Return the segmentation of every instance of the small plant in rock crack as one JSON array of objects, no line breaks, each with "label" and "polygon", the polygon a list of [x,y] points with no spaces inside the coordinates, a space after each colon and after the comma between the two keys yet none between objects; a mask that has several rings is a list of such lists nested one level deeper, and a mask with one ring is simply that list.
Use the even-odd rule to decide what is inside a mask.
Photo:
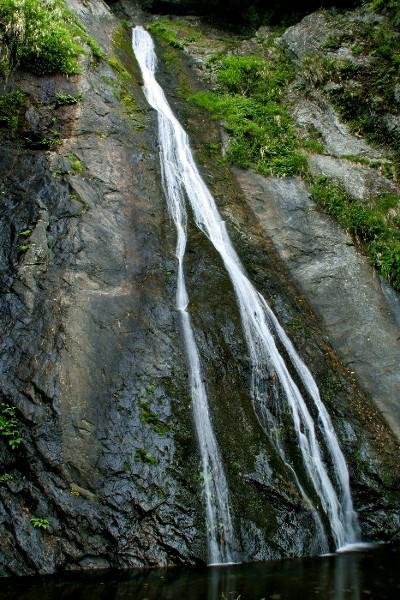
[{"label": "small plant in rock crack", "polygon": [[32,234],[32,229],[25,229],[21,231],[20,231],[18,235],[23,238],[29,238]]},{"label": "small plant in rock crack", "polygon": [[15,407],[8,405],[4,403],[0,403],[0,436],[6,438],[7,443],[12,449],[16,449],[22,442],[22,438],[19,433],[18,428],[18,421],[15,414],[16,410]]},{"label": "small plant in rock crack", "polygon": [[68,156],[70,163],[71,168],[75,174],[80,175],[84,173],[85,169],[84,165],[74,153],[70,153]]},{"label": "small plant in rock crack", "polygon": [[68,94],[61,92],[57,92],[55,98],[56,107],[68,105],[73,105],[79,103],[83,98],[83,94],[81,93],[74,95]]},{"label": "small plant in rock crack", "polygon": [[30,521],[34,528],[37,528],[47,530],[49,529],[49,522],[47,518],[37,517],[33,516],[30,520]]},{"label": "small plant in rock crack", "polygon": [[138,448],[135,454],[135,458],[136,462],[144,462],[150,464],[155,465],[158,463],[158,459],[155,457],[149,454],[146,449],[142,448]]}]

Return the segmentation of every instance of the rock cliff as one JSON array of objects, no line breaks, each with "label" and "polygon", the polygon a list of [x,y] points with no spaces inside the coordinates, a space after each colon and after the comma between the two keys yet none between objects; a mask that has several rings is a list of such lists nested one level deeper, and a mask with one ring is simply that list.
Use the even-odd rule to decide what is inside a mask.
[{"label": "rock cliff", "polygon": [[[69,0],[70,7],[102,49],[105,57],[95,61],[87,54],[81,60],[83,73],[73,76],[35,76],[19,70],[3,85],[2,92],[24,91],[17,130],[2,129],[1,174],[1,340],[0,351],[1,411],[21,440],[13,447],[0,435],[0,575],[50,573],[58,570],[201,563],[208,558],[198,452],[192,421],[186,362],[175,308],[176,266],[174,256],[175,236],[161,191],[155,117],[143,98],[139,70],[130,46],[130,26],[151,18],[131,3]],[[221,141],[221,126],[185,100],[177,87],[183,83],[193,92],[204,87],[196,43],[189,52],[174,50],[174,57],[160,44],[160,78],[178,115],[188,128],[200,164],[248,272],[269,301],[318,381],[350,468],[355,503],[365,539],[389,541],[399,536],[399,480],[395,470],[400,452],[395,436],[400,422],[394,391],[398,385],[398,297],[388,284],[384,284],[338,226],[316,210],[305,183],[299,178],[279,179],[231,169],[214,154]],[[195,331],[204,367],[213,418],[230,486],[235,523],[243,555],[249,561],[313,553],[313,520],[298,491],[287,479],[253,412],[247,389],[249,365],[233,292],[219,258],[194,226],[190,226],[190,244],[186,269]],[[344,174],[341,146],[373,159],[380,154],[339,125],[333,107],[292,92],[291,100],[299,129],[311,123],[325,136],[329,154],[310,156],[310,168],[353,182],[357,172],[364,183],[368,167],[357,165]],[[299,32],[291,29],[282,38],[298,58]],[[225,34],[206,29],[210,54]],[[388,407],[392,432],[382,417]],[[36,526],[34,519],[43,519],[44,527]]]}]

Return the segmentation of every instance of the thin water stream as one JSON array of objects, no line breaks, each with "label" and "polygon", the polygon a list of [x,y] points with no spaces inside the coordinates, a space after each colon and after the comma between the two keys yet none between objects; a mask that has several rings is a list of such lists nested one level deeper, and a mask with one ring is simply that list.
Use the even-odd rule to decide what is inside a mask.
[{"label": "thin water stream", "polygon": [[177,152],[176,135],[185,135],[174,116],[162,91],[151,74],[156,70],[156,57],[151,37],[142,27],[136,27],[133,33],[133,44],[143,72],[145,93],[149,103],[157,109],[158,117],[158,131],[160,146],[160,157],[163,186],[168,205],[169,213],[175,224],[177,233],[176,254],[178,265],[176,304],[180,314],[184,340],[189,364],[192,405],[202,464],[202,472],[206,506],[209,560],[211,564],[232,562],[235,558],[235,541],[230,509],[228,488],[220,453],[210,418],[206,388],[204,384],[198,351],[189,314],[187,310],[188,303],[183,264],[187,240],[187,215],[185,205],[184,189],[177,170],[180,161]]},{"label": "thin water stream", "polygon": [[[302,485],[279,437],[283,426],[282,415],[289,411],[307,478],[307,483],[329,521],[331,534],[336,549],[357,542],[359,535],[357,516],[353,507],[347,466],[330,419],[311,373],[300,357],[266,301],[249,280],[228,235],[224,222],[218,212],[214,199],[200,175],[190,148],[189,138],[172,111],[162,89],[155,78],[157,59],[152,38],[142,26],[133,29],[133,48],[142,72],[145,96],[158,115],[160,155],[164,189],[169,211],[177,230],[176,254],[178,263],[177,307],[181,314],[186,347],[189,359],[194,416],[204,471],[210,554],[211,562],[224,562],[232,559],[235,546],[226,479],[210,417],[205,387],[202,380],[199,356],[187,307],[188,301],[183,267],[187,238],[185,198],[190,202],[196,223],[219,253],[235,291],[252,368],[251,395],[254,409],[260,422],[310,510],[315,522],[319,551],[324,552],[328,549],[327,537],[316,506]],[[302,384],[303,394],[295,381],[284,359],[283,352]],[[332,465],[331,472],[327,469],[325,456]],[[318,416],[315,424],[312,414],[313,410]],[[283,350],[279,352],[278,343]]]}]

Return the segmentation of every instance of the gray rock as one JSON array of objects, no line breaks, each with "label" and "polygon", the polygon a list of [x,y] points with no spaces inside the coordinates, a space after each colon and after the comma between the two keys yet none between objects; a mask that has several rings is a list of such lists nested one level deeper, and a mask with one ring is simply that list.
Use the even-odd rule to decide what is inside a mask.
[{"label": "gray rock", "polygon": [[234,170],[248,202],[263,229],[272,240],[277,251],[287,266],[292,277],[306,296],[324,324],[330,341],[349,368],[368,392],[396,435],[400,440],[400,405],[398,401],[400,389],[400,330],[388,301],[382,291],[380,280],[365,257],[361,256],[351,243],[351,239],[327,216],[319,212],[310,198],[305,184],[299,179],[267,179],[255,174]]},{"label": "gray rock", "polygon": [[329,156],[311,155],[308,160],[310,171],[313,176],[317,176],[322,175],[331,178],[341,184],[348,193],[353,197],[360,200],[364,200],[385,193],[398,193],[397,187],[393,181],[380,174],[377,169],[351,162],[350,160],[336,158]]},{"label": "gray rock", "polygon": [[293,108],[292,113],[297,124],[303,135],[315,131],[320,135],[327,152],[334,156],[350,155],[363,156],[370,158],[381,158],[385,153],[380,149],[374,148],[365,142],[365,140],[350,133],[349,128],[340,119],[337,113],[329,102],[316,93],[312,93],[311,97],[307,96],[298,97],[293,103]]},{"label": "gray rock", "polygon": [[322,11],[309,14],[297,24],[287,29],[281,38],[283,43],[291,54],[296,60],[301,61],[306,54],[316,51],[328,40],[331,30],[328,20],[325,14]]}]

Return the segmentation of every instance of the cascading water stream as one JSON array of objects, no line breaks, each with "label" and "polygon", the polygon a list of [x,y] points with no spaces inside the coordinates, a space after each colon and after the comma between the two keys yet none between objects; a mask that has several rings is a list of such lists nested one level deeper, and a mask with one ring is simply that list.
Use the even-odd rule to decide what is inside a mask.
[{"label": "cascading water stream", "polygon": [[185,204],[183,183],[178,174],[179,157],[176,151],[175,138],[177,134],[185,136],[171,110],[163,92],[150,74],[154,73],[156,66],[156,57],[151,37],[143,28],[137,27],[133,32],[133,46],[143,73],[145,95],[151,105],[158,110],[158,129],[163,186],[168,205],[169,212],[176,226],[177,234],[176,255],[178,262],[178,269],[176,303],[180,314],[186,351],[188,356],[193,414],[200,450],[204,490],[206,506],[209,560],[211,564],[232,562],[235,557],[235,541],[230,509],[228,487],[219,450],[213,429],[209,412],[207,395],[203,380],[198,350],[195,340],[190,316],[187,310],[188,302],[183,266],[187,240],[186,225],[187,218]]},{"label": "cascading water stream", "polygon": [[[297,353],[266,301],[250,282],[232,245],[225,226],[217,210],[215,201],[201,177],[194,160],[187,135],[173,113],[155,77],[157,60],[151,36],[140,26],[133,30],[133,47],[143,75],[145,94],[149,104],[158,112],[160,153],[164,185],[170,212],[176,225],[178,234],[177,253],[179,268],[177,302],[183,316],[186,344],[191,362],[193,393],[203,397],[208,420],[208,407],[204,388],[201,383],[199,359],[187,310],[187,298],[182,265],[186,243],[186,212],[184,206],[185,193],[190,202],[197,226],[203,231],[218,252],[231,279],[237,298],[244,334],[249,351],[252,368],[252,381],[251,392],[254,409],[266,433],[271,440],[285,465],[289,468],[303,498],[311,510],[320,536],[319,545],[322,551],[327,549],[326,537],[317,511],[302,486],[279,440],[279,433],[282,423],[279,416],[289,409],[304,467],[311,485],[330,524],[331,533],[336,548],[356,542],[358,535],[358,524],[351,497],[348,470],[329,416],[321,400],[317,386],[310,372]],[[318,415],[318,425],[325,448],[331,462],[337,492],[325,465],[311,414],[297,384],[293,379],[277,346],[273,333],[285,351]],[[223,468],[218,455],[218,464]],[[215,437],[211,436],[216,447]]]}]

